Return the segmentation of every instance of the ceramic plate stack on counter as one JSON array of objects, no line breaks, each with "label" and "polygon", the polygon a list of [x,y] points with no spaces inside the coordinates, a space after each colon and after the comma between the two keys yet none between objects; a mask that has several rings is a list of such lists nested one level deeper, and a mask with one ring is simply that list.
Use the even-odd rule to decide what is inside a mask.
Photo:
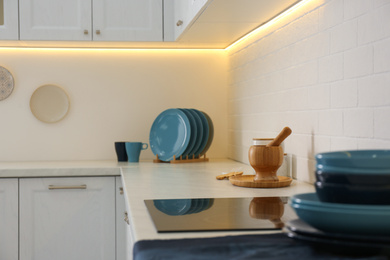
[{"label": "ceramic plate stack on counter", "polygon": [[316,193],[297,194],[290,198],[289,203],[298,215],[299,219],[289,222],[284,229],[290,237],[330,246],[346,246],[353,250],[365,250],[379,252],[386,251],[390,253],[390,150],[356,150],[352,151],[345,151],[316,154]]},{"label": "ceramic plate stack on counter", "polygon": [[150,140],[150,148],[158,160],[167,162],[180,161],[198,160],[203,156],[205,160],[205,155],[211,145],[214,134],[214,130],[212,120],[207,114],[196,109],[186,109],[168,109],[159,114],[155,120],[151,128],[149,142]]}]

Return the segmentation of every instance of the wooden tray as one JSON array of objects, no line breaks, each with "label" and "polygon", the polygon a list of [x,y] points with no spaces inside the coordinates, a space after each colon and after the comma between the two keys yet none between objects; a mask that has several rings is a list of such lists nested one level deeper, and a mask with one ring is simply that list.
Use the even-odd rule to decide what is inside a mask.
[{"label": "wooden tray", "polygon": [[173,164],[184,163],[204,162],[208,162],[209,160],[206,156],[206,154],[204,154],[204,155],[197,158],[196,159],[193,155],[192,158],[187,156],[188,157],[184,157],[184,159],[181,155],[177,160],[175,155],[174,157],[173,155],[173,160],[169,161],[161,161],[158,157],[158,155],[156,155],[156,159],[153,160],[154,163],[169,163]]},{"label": "wooden tray", "polygon": [[270,181],[254,182],[253,180],[255,175],[243,175],[239,176],[233,176],[229,178],[229,181],[234,185],[242,187],[259,188],[273,188],[286,187],[290,185],[292,181],[292,178],[283,176],[277,176],[279,180],[280,181]]}]

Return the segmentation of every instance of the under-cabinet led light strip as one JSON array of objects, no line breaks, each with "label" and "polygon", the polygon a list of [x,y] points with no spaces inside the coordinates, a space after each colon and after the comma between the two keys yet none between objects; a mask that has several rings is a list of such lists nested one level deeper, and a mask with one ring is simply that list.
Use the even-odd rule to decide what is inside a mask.
[{"label": "under-cabinet led light strip", "polygon": [[301,1],[292,6],[273,18],[242,37],[230,45],[225,48],[225,50],[228,50],[240,43],[248,39],[261,31],[275,23],[284,17],[285,17],[303,6],[313,0],[301,0]]}]

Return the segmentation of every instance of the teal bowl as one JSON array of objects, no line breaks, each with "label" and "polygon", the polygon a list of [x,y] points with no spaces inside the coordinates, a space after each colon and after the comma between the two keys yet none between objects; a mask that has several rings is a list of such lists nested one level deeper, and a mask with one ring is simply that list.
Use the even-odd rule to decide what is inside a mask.
[{"label": "teal bowl", "polygon": [[316,181],[315,186],[316,192],[319,200],[323,202],[337,203],[354,204],[377,205],[386,205],[390,206],[390,185],[359,185],[353,184],[353,185],[333,183],[325,183],[320,181]]},{"label": "teal bowl", "polygon": [[321,202],[315,193],[306,193],[292,196],[289,200],[289,204],[294,210],[299,218],[308,224],[320,230],[327,232],[348,234],[367,235],[375,235],[390,236],[390,205],[365,205],[351,204],[333,203]]},{"label": "teal bowl", "polygon": [[331,169],[334,168],[340,172],[340,170],[343,172],[349,169],[362,170],[370,170],[387,171],[389,174],[390,166],[390,150],[351,150],[347,151],[329,152],[324,153],[320,153],[316,154],[315,158],[317,163],[317,170],[322,170],[330,172]]}]

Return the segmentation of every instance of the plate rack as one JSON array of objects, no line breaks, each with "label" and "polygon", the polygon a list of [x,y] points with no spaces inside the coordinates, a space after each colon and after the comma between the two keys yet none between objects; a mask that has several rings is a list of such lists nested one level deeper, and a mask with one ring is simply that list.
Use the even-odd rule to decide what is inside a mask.
[{"label": "plate rack", "polygon": [[206,154],[203,155],[203,156],[196,158],[195,157],[193,154],[191,159],[188,155],[183,158],[181,155],[177,160],[175,155],[173,156],[173,160],[167,161],[163,161],[158,158],[158,155],[156,155],[156,159],[153,160],[154,163],[170,163],[174,164],[181,163],[187,163],[204,162],[208,162],[209,160],[210,159],[206,157]]}]

